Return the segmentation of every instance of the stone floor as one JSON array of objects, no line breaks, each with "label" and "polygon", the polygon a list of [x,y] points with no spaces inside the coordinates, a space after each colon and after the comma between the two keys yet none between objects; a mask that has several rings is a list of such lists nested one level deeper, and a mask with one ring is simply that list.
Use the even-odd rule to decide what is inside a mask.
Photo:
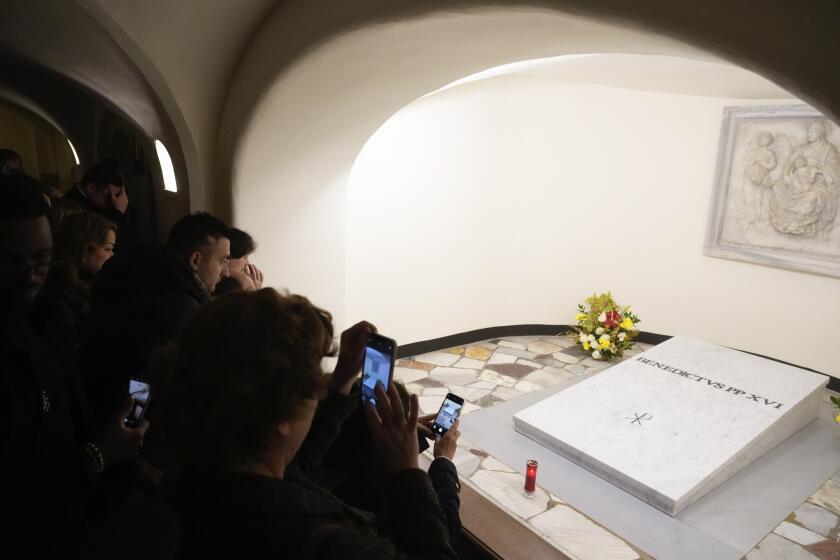
[{"label": "stone floor", "polygon": [[[397,361],[394,377],[419,397],[422,413],[436,413],[446,393],[452,392],[465,398],[463,415],[561,382],[569,378],[599,371],[609,365],[592,359],[565,336],[517,336],[490,340]],[[570,558],[585,560],[619,560],[650,559],[648,555],[540,487],[533,498],[523,497],[524,465],[507,466],[462,437],[455,459],[461,480],[524,522],[533,530]],[[746,560],[790,559],[840,560],[840,472],[838,472],[745,556]],[[638,343],[624,358],[630,357],[651,346]]]}]

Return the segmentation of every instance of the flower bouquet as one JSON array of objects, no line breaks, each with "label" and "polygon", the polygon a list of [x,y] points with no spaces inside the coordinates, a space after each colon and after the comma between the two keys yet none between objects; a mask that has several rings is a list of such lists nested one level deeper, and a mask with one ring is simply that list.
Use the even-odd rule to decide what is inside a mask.
[{"label": "flower bouquet", "polygon": [[609,291],[605,294],[594,294],[578,306],[578,312],[575,317],[577,322],[575,329],[569,333],[583,351],[591,353],[592,359],[608,361],[613,358],[622,356],[624,351],[633,348],[633,340],[638,334],[637,324],[640,320],[631,310],[630,306],[619,306],[614,300]]},{"label": "flower bouquet", "polygon": [[834,407],[838,409],[833,415],[836,423],[840,424],[840,398],[836,397],[832,395],[830,399]]}]

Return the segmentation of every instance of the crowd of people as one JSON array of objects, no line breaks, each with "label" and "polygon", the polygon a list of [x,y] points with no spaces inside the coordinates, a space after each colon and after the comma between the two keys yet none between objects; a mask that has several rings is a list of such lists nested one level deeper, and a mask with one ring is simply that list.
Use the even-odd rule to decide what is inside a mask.
[{"label": "crowd of people", "polygon": [[[453,460],[459,434],[457,423],[443,438],[432,436],[433,415],[419,416],[418,399],[399,384],[377,387],[376,405],[361,402],[359,379],[367,338],[377,328],[364,320],[343,332],[336,344],[331,315],[302,296],[263,287],[263,272],[249,260],[257,245],[249,234],[203,212],[186,215],[173,225],[162,247],[146,245],[133,231],[134,216],[120,172],[108,161],[96,165],[67,193],[56,192],[25,174],[23,160],[12,150],[0,150],[0,345],[0,423],[5,545],[27,556],[196,558],[271,552],[281,558],[457,558],[460,531],[458,475]],[[133,382],[149,383],[143,419],[125,422],[138,407],[128,388]],[[419,468],[418,456],[432,443],[435,458],[426,473]],[[338,355],[334,372],[323,372],[324,357]]]}]

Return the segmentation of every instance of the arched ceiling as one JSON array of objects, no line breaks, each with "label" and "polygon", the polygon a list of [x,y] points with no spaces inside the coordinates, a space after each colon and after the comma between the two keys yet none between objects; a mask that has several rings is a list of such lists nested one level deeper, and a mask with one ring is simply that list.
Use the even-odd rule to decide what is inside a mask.
[{"label": "arched ceiling", "polygon": [[[686,1],[652,0],[642,3],[619,0],[504,1],[456,0],[408,0],[401,2],[370,0],[336,3],[325,0],[289,0],[278,5],[253,39],[232,82],[222,118],[220,134],[220,176],[231,176],[231,161],[239,141],[274,84],[300,70],[299,62],[331,42],[362,35],[373,28],[383,31],[377,52],[357,51],[357,56],[372,56],[372,60],[344,60],[363,74],[358,77],[370,84],[377,80],[371,75],[379,72],[380,86],[398,91],[403,104],[462,76],[500,64],[573,52],[602,52],[667,54],[728,61],[755,71],[836,118],[840,115],[840,73],[829,71],[834,54],[840,51],[840,4],[829,0],[803,0],[793,10],[790,3],[776,0],[760,3],[734,3],[727,0]],[[461,22],[443,38],[430,29],[425,37],[401,32],[420,22],[447,18]],[[478,15],[494,12],[499,16],[494,23],[459,16]],[[228,194],[219,190],[215,206],[225,209],[231,202]],[[397,65],[425,74],[426,81],[403,75]],[[355,87],[352,79],[342,85],[325,78],[324,88]],[[558,19],[577,19],[578,26],[551,25]],[[336,67],[334,74],[348,79],[346,67]],[[387,110],[398,110],[398,103],[387,104]],[[319,91],[312,97],[325,100]],[[399,81],[407,79],[413,86]]]},{"label": "arched ceiling", "polygon": [[[750,69],[830,114],[840,115],[840,73],[825,72],[834,52],[840,52],[840,38],[825,21],[840,22],[838,8],[822,0],[806,0],[793,12],[782,2],[764,2],[760,19],[748,5],[712,0],[697,2],[598,0],[531,1],[407,0],[399,3],[377,0],[332,3],[324,0],[288,1],[279,5],[261,27],[247,51],[231,84],[221,122],[218,177],[231,177],[231,193],[219,188],[214,209],[231,209],[236,222],[248,228],[259,238],[272,240],[263,258],[271,262],[269,271],[293,289],[302,289],[335,313],[341,325],[344,306],[345,250],[343,246],[347,177],[363,144],[388,118],[410,102],[455,80],[502,64],[560,55],[599,53],[663,55],[734,64]],[[785,37],[785,41],[772,41],[769,37]]]},{"label": "arched ceiling", "polygon": [[109,32],[115,42],[125,51],[154,90],[173,122],[181,140],[194,145],[194,156],[187,161],[199,178],[204,192],[191,192],[192,209],[207,208],[206,192],[212,192],[216,183],[215,166],[218,123],[231,80],[245,49],[261,23],[277,2],[273,0],[156,0],[77,0],[79,4]]},{"label": "arched ceiling", "polygon": [[[332,0],[192,0],[135,2],[131,0],[7,0],[0,24],[0,44],[4,65],[9,56],[59,72],[100,95],[150,133],[167,126],[182,144],[191,182],[208,184],[219,176],[219,188],[207,204],[224,214],[230,210],[229,181],[233,150],[267,89],[306,55],[338,37],[376,26],[444,14],[466,14],[488,9],[507,12],[510,16],[493,28],[466,26],[460,30],[461,41],[449,44],[451,57],[440,59],[440,85],[471,72],[525,58],[563,54],[546,44],[539,48],[522,29],[522,44],[504,53],[491,45],[492,58],[482,52],[482,38],[491,44],[497,32],[502,39],[519,20],[517,14],[538,9],[546,14],[583,16],[678,45],[698,57],[719,58],[752,69],[833,116],[840,116],[840,73],[832,71],[834,53],[840,52],[840,4],[833,0],[802,0],[794,5],[782,0],[770,0],[760,3],[721,0],[649,0],[642,3],[623,0],[355,0],[336,2]],[[404,57],[391,62],[413,65],[415,54],[403,48],[393,48],[402,38],[394,35],[382,48]],[[484,67],[468,68],[460,62],[471,55]],[[566,29],[558,28],[554,33],[562,43]],[[433,40],[415,46],[434,50]]]},{"label": "arched ceiling", "polygon": [[[242,52],[263,15],[275,0],[181,0],[177,2],[154,0],[139,2],[112,0],[10,0],[3,4],[3,16],[0,20],[0,62],[5,71],[0,79],[10,96],[30,100],[50,111],[57,121],[73,121],[72,107],[93,98],[134,124],[149,137],[163,140],[177,160],[184,160],[193,208],[204,208],[204,188],[209,188],[212,177],[205,169],[214,156],[218,118],[231,75]],[[55,94],[67,94],[67,103],[55,98]]]},{"label": "arched ceiling", "polygon": [[604,54],[586,54],[546,58],[505,65],[463,78],[444,87],[437,92],[476,81],[514,74],[519,77],[534,80],[573,82],[670,94],[739,99],[791,99],[791,94],[770,81],[744,69],[730,64],[662,55]]},{"label": "arched ceiling", "polygon": [[0,49],[6,60],[41,68],[45,72],[57,74],[100,96],[116,110],[151,135],[164,135],[165,118],[155,105],[155,95],[132,61],[114,41],[108,32],[87,13],[71,2],[58,2],[47,0],[14,0],[3,5],[3,16],[0,20]]}]

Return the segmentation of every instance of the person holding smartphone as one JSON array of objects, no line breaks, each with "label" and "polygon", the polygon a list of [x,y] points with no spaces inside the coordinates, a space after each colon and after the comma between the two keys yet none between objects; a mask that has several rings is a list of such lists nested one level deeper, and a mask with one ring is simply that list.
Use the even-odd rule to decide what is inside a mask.
[{"label": "person holding smartphone", "polygon": [[[152,390],[160,413],[155,417],[179,454],[182,467],[163,481],[162,491],[181,518],[185,557],[228,555],[238,557],[263,555],[267,549],[279,557],[355,560],[392,558],[446,560],[458,558],[449,543],[446,521],[428,475],[418,468],[417,397],[412,395],[406,410],[394,385],[376,387],[376,404],[365,408],[378,466],[386,478],[382,517],[352,507],[304,475],[300,456],[325,390],[350,395],[361,364],[350,354],[330,377],[323,376],[322,358],[333,353],[331,316],[300,296],[282,295],[270,288],[257,291],[233,293],[203,305],[184,325],[175,343],[154,361]],[[362,326],[346,336],[364,340]]]},{"label": "person holding smartphone", "polygon": [[22,550],[30,557],[81,556],[85,537],[84,515],[91,489],[107,467],[128,461],[138,455],[148,423],[130,429],[123,424],[123,416],[129,412],[132,401],[124,398],[123,409],[97,425],[88,417],[85,398],[74,372],[65,368],[54,348],[47,344],[32,318],[35,302],[44,285],[51,265],[52,237],[47,215],[48,208],[38,189],[39,182],[24,175],[0,176],[0,188],[5,196],[4,205],[0,206],[0,372],[0,477],[4,507],[9,513],[3,524],[3,543],[10,550]]},{"label": "person holding smartphone", "polygon": [[[357,410],[342,424],[340,437],[328,448],[325,470],[330,473],[325,477],[320,470],[313,474],[334,493],[352,506],[374,512],[381,512],[382,498],[388,473],[379,468],[376,443],[366,417],[365,395],[362,381],[354,386],[351,398],[358,399],[361,395],[363,406]],[[429,448],[428,439],[433,442],[433,460],[427,472],[446,519],[451,544],[457,551],[461,531],[460,510],[460,484],[454,459],[460,434],[458,419],[443,436],[436,434],[431,429],[438,414],[432,414],[418,419],[416,456]],[[407,415],[412,397],[400,382],[391,382]],[[369,401],[376,407],[376,397]]]}]

